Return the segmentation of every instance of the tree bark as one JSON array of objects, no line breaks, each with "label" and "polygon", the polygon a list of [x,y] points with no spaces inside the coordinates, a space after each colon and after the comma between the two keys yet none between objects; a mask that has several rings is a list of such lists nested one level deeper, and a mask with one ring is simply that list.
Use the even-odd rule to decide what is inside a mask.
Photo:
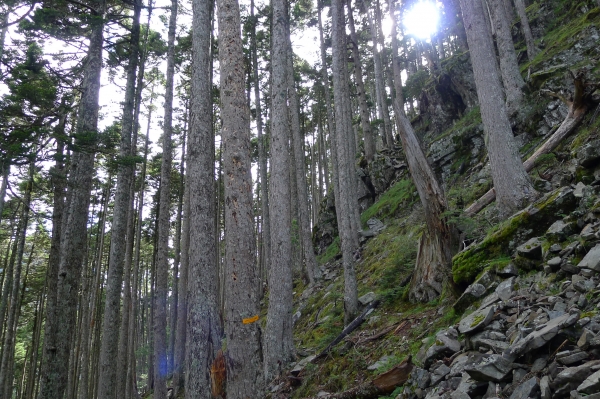
[{"label": "tree bark", "polygon": [[188,144],[189,222],[189,242],[194,244],[188,247],[189,265],[189,273],[187,301],[188,309],[186,368],[186,396],[190,399],[203,399],[211,396],[210,367],[221,345],[222,331],[219,309],[218,268],[216,241],[214,175],[214,157],[215,147],[213,131],[212,110],[211,54],[212,8],[211,1],[193,0],[193,47],[191,97],[191,114]]},{"label": "tree bark", "polygon": [[94,143],[84,142],[82,138],[90,136],[90,132],[97,133],[97,128],[99,105],[98,101],[102,66],[103,37],[105,1],[92,2],[95,7],[94,14],[99,18],[94,18],[90,33],[90,41],[83,73],[82,91],[76,127],[75,149],[73,152],[69,184],[72,188],[70,194],[65,216],[66,220],[62,231],[57,289],[56,322],[57,320],[56,346],[47,350],[44,355],[47,368],[41,379],[40,399],[50,399],[61,398],[66,387],[69,357],[71,346],[72,334],[76,319],[77,299],[79,289],[82,263],[85,253],[88,210],[94,167],[95,150]]},{"label": "tree bark", "polygon": [[[259,275],[262,293],[263,281],[266,281],[266,270],[271,261],[269,260],[271,249],[270,219],[268,197],[268,179],[267,160],[268,156],[266,148],[266,138],[263,132],[263,125],[258,68],[256,36],[256,28],[257,20],[253,19],[252,29],[250,33],[251,43],[251,51],[254,85],[255,115],[257,127],[258,147],[260,185],[261,209],[261,255],[260,268],[261,272]],[[251,17],[256,18],[254,15],[254,1],[251,0]]]},{"label": "tree bark", "polygon": [[[547,154],[554,150],[565,138],[573,132],[576,127],[580,124],[589,108],[589,106],[584,95],[585,84],[583,80],[583,76],[580,73],[575,79],[575,89],[574,100],[568,103],[569,110],[567,115],[556,132],[523,163],[523,166],[528,173],[534,168],[536,160],[542,155]],[[476,201],[463,211],[468,216],[473,216],[495,200],[496,196],[495,188],[492,188]]]},{"label": "tree bark", "polygon": [[[521,24],[521,29],[525,40],[527,51],[528,60],[531,61],[535,58],[536,55],[539,51],[535,45],[534,39],[529,23],[524,2],[524,0],[514,0],[515,5]],[[599,1],[599,7],[600,5],[600,0]]]},{"label": "tree bark", "polygon": [[348,324],[358,313],[357,286],[354,265],[354,253],[358,248],[358,230],[352,228],[356,209],[358,205],[355,196],[356,181],[353,163],[353,157],[348,148],[348,134],[352,132],[350,103],[348,90],[346,41],[345,30],[344,8],[342,0],[332,0],[331,8],[332,18],[333,65],[332,69],[334,86],[336,127],[335,134],[338,167],[339,195],[336,199],[336,211],[341,242],[344,273],[344,323]]},{"label": "tree bark", "polygon": [[272,85],[271,149],[271,176],[269,198],[271,221],[271,253],[268,273],[269,299],[264,345],[264,359],[265,377],[267,382],[278,376],[293,358],[292,321],[292,280],[291,257],[291,239],[290,232],[291,226],[290,191],[289,146],[289,116],[287,104],[288,83],[287,79],[288,23],[285,0],[272,0],[273,16],[271,62]]},{"label": "tree bark", "polygon": [[298,204],[299,231],[302,247],[304,263],[310,283],[312,284],[321,279],[321,273],[314,252],[312,242],[312,232],[310,226],[310,214],[308,206],[309,202],[308,192],[306,178],[306,161],[304,145],[304,138],[300,129],[299,112],[299,104],[296,89],[294,83],[293,56],[291,42],[289,42],[287,61],[287,72],[289,100],[289,109],[292,135],[291,139],[291,143],[293,147],[294,161],[294,169],[296,181]]},{"label": "tree bark", "polygon": [[257,322],[259,311],[259,288],[256,268],[250,149],[250,128],[249,111],[245,100],[244,71],[240,66],[245,62],[240,31],[240,14],[237,0],[218,0],[219,53],[221,84],[221,100],[224,182],[225,238],[225,329],[227,340],[227,398],[234,399],[252,398],[261,396],[263,383],[261,353],[260,330]]},{"label": "tree bark", "polygon": [[154,374],[154,388],[153,399],[167,399],[167,393],[167,295],[168,291],[170,222],[172,155],[172,134],[173,102],[175,59],[175,41],[178,7],[177,0],[171,1],[168,35],[167,68],[163,126],[163,152],[161,168],[161,179],[158,222],[155,298],[154,327],[154,357],[155,361]]},{"label": "tree bark", "polygon": [[532,201],[537,195],[520,160],[508,118],[503,98],[502,88],[496,63],[492,39],[486,29],[483,8],[480,0],[461,0],[462,11],[465,24],[479,101],[493,180],[498,196],[498,207],[502,216],[508,216]]},{"label": "tree bark", "polygon": [[357,93],[360,113],[360,120],[363,137],[365,157],[369,162],[372,161],[376,151],[367,102],[362,73],[362,68],[359,50],[358,47],[358,38],[355,31],[355,27],[352,9],[350,0],[348,0],[348,10],[351,45],[355,79]]},{"label": "tree bark", "polygon": [[491,13],[492,23],[495,29],[495,35],[499,56],[499,62],[506,101],[506,107],[510,115],[516,112],[521,108],[524,96],[523,91],[525,83],[520,73],[510,27],[503,2],[491,0],[487,0]]},{"label": "tree bark", "polygon": [[[452,284],[451,273],[451,265],[453,250],[453,244],[456,240],[456,235],[454,229],[446,223],[444,213],[447,209],[447,202],[442,188],[439,184],[414,131],[405,114],[402,92],[401,70],[398,58],[398,45],[396,37],[396,19],[392,17],[392,51],[395,89],[397,94],[394,103],[394,109],[397,127],[407,161],[409,169],[424,209],[427,229],[422,236],[419,248],[420,252],[416,262],[409,292],[409,299],[414,302],[428,302],[440,296],[444,288]],[[390,13],[394,13],[394,0],[390,0]]]}]

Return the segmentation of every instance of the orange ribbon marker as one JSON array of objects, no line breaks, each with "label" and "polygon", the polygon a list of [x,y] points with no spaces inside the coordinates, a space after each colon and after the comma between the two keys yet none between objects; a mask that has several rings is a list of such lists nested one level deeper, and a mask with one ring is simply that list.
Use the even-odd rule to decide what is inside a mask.
[{"label": "orange ribbon marker", "polygon": [[259,315],[255,315],[255,316],[248,318],[244,318],[243,320],[243,324],[250,324],[255,322],[259,320]]}]

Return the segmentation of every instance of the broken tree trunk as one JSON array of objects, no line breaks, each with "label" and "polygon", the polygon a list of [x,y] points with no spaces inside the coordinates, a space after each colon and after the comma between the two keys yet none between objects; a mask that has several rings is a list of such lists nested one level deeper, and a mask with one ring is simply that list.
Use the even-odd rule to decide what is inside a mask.
[{"label": "broken tree trunk", "polygon": [[[594,86],[585,83],[585,77],[583,72],[579,71],[574,77],[575,92],[573,96],[573,100],[569,101],[551,92],[547,92],[547,94],[560,98],[568,105],[569,109],[567,116],[553,135],[524,162],[525,171],[529,172],[534,168],[536,160],[541,156],[554,150],[565,138],[571,134],[583,119],[590,107],[589,96],[593,92],[586,92],[585,88]],[[468,216],[473,216],[495,200],[496,195],[494,187],[492,188],[470,206],[463,211]]]},{"label": "broken tree trunk", "polygon": [[371,399],[377,398],[382,395],[388,394],[394,391],[395,388],[405,383],[409,377],[413,367],[410,355],[409,358],[404,361],[399,365],[395,366],[387,372],[379,375],[373,380],[344,392],[328,396],[329,399]]},{"label": "broken tree trunk", "polygon": [[360,316],[356,317],[348,326],[346,326],[340,334],[323,350],[314,358],[312,362],[314,362],[319,359],[325,356],[331,349],[345,338],[349,334],[353,331],[364,322],[367,315],[374,309],[378,306],[380,302],[379,300],[375,300],[368,305],[365,309]]}]

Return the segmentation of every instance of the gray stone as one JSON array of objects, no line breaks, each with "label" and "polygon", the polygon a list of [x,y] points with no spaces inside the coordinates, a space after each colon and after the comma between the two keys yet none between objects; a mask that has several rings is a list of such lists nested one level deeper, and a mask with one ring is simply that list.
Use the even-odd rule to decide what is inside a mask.
[{"label": "gray stone", "polygon": [[358,298],[358,301],[364,306],[368,305],[376,299],[376,294],[373,292],[368,292],[368,293]]},{"label": "gray stone", "polygon": [[565,356],[560,358],[559,359],[557,355],[557,362],[560,364],[568,366],[584,360],[588,358],[589,356],[587,352],[579,351],[577,352],[572,352]]},{"label": "gray stone", "polygon": [[549,377],[546,375],[541,378],[540,383],[540,389],[541,399],[551,399],[552,397],[550,386]]},{"label": "gray stone", "polygon": [[431,379],[430,383],[432,387],[438,384],[445,376],[449,374],[451,370],[449,367],[442,363],[443,364],[441,364],[435,368],[431,374]]},{"label": "gray stone", "polygon": [[453,361],[450,366],[451,370],[449,375],[453,377],[456,376],[460,376],[464,372],[466,365],[471,363],[480,361],[483,357],[483,355],[477,352],[467,352],[457,356]]},{"label": "gray stone", "polygon": [[542,257],[542,241],[537,237],[533,237],[523,244],[517,247],[517,251],[518,255],[528,259],[536,260],[540,260]]},{"label": "gray stone", "polygon": [[460,350],[461,346],[457,339],[458,335],[454,328],[450,328],[440,332],[436,336],[435,342],[430,346],[426,352],[423,362],[426,369],[435,360],[442,356],[454,354]]},{"label": "gray stone", "polygon": [[431,378],[430,377],[430,373],[427,371],[423,369],[415,366],[411,372],[410,379],[421,389],[425,389],[429,387]]},{"label": "gray stone", "polygon": [[585,268],[593,270],[600,273],[600,244],[598,244],[591,249],[579,263],[577,266],[581,269]]},{"label": "gray stone", "polygon": [[472,313],[461,320],[458,328],[459,332],[465,334],[482,328],[486,326],[491,320],[495,311],[496,307],[494,305],[478,310]]},{"label": "gray stone", "polygon": [[571,263],[570,261],[566,261],[568,262],[564,262],[560,265],[560,269],[570,274],[575,274],[579,273],[579,268]]},{"label": "gray stone", "polygon": [[538,385],[536,377],[533,377],[528,380],[522,384],[517,387],[513,392],[509,399],[526,399],[530,397],[534,397],[539,389],[539,385]]},{"label": "gray stone", "polygon": [[535,359],[532,365],[531,370],[532,373],[536,373],[542,370],[546,367],[548,358],[548,356],[540,356]]},{"label": "gray stone", "polygon": [[571,390],[575,389],[592,374],[591,367],[600,363],[600,361],[591,361],[579,366],[566,368],[556,375],[554,379],[553,384],[556,389],[555,395],[558,393],[568,394]]},{"label": "gray stone", "polygon": [[512,294],[513,294],[513,290],[516,277],[512,277],[504,281],[499,284],[495,291],[498,295],[501,300],[506,301],[511,298]]},{"label": "gray stone", "polygon": [[577,343],[578,347],[584,350],[587,350],[590,346],[595,336],[591,331],[585,328],[584,328],[582,333]]},{"label": "gray stone", "polygon": [[[562,220],[558,220],[551,225],[546,232],[546,236],[550,239],[554,239],[562,241],[567,237],[573,233],[573,227],[571,223],[566,223]],[[556,248],[554,250],[557,252],[561,250],[556,251]]]},{"label": "gray stone", "polygon": [[296,363],[294,367],[291,371],[291,375],[297,376],[306,366],[309,363],[317,356],[313,355],[305,358]]},{"label": "gray stone", "polygon": [[455,390],[457,391],[452,392],[450,396],[451,399],[471,399],[471,397],[466,393],[461,391]]},{"label": "gray stone", "polygon": [[471,305],[475,301],[483,296],[487,291],[486,287],[482,284],[476,282],[470,285],[459,298],[454,304],[453,306],[456,311],[463,311]]},{"label": "gray stone", "polygon": [[500,355],[489,355],[478,362],[469,364],[465,367],[465,371],[474,379],[477,381],[492,381],[499,382],[507,379],[513,368],[513,363],[507,359],[504,358]]},{"label": "gray stone", "polygon": [[547,261],[547,263],[553,270],[557,270],[560,266],[562,262],[562,258],[558,257],[553,257],[553,258]]},{"label": "gray stone", "polygon": [[511,346],[508,351],[508,355],[516,359],[516,358],[525,353],[538,348],[546,344],[550,340],[555,337],[562,328],[568,327],[576,323],[578,316],[573,320],[572,315],[566,314],[551,320],[542,328],[529,334]]},{"label": "gray stone", "polygon": [[600,140],[596,140],[588,143],[579,148],[577,152],[577,158],[578,162],[581,166],[588,167],[592,166],[600,160]]},{"label": "gray stone", "polygon": [[387,355],[384,355],[377,361],[373,364],[367,367],[367,370],[369,370],[373,371],[385,366],[389,361],[392,357]]},{"label": "gray stone", "polygon": [[573,191],[573,195],[577,198],[582,198],[583,196],[583,192],[586,186],[584,183],[580,182],[578,182]]},{"label": "gray stone", "polygon": [[559,253],[562,249],[561,245],[559,244],[554,244],[549,248],[549,252],[552,253]]},{"label": "gray stone", "polygon": [[579,281],[573,282],[573,288],[574,288],[581,293],[585,294],[594,289],[596,284],[595,285],[594,281],[588,279],[582,278],[583,279],[579,279]]},{"label": "gray stone", "polygon": [[498,271],[497,270],[497,275],[503,278],[511,277],[514,276],[518,276],[518,270],[516,266],[512,263],[510,263],[507,265],[502,269]]},{"label": "gray stone", "polygon": [[595,233],[596,233],[594,226],[591,224],[587,224],[582,230],[580,233],[580,237],[585,241],[590,241],[596,239]]},{"label": "gray stone", "polygon": [[581,393],[589,394],[596,393],[600,392],[600,370],[594,373],[585,379],[582,384],[577,387],[577,391]]},{"label": "gray stone", "polygon": [[374,218],[370,218],[367,222],[367,224],[369,228],[374,234],[378,234],[383,230],[384,230],[386,226],[378,219]]}]

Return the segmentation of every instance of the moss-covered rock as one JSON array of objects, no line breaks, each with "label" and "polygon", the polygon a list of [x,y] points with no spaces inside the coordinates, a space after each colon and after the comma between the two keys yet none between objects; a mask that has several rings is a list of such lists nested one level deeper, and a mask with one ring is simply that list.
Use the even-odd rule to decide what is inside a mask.
[{"label": "moss-covered rock", "polygon": [[556,215],[570,213],[576,206],[577,201],[571,188],[562,188],[549,193],[502,224],[493,232],[488,235],[483,241],[456,255],[453,259],[453,277],[455,282],[464,284],[472,282],[478,274],[488,266],[493,259],[504,258],[510,254],[516,245],[534,236],[542,234],[556,219]]}]

